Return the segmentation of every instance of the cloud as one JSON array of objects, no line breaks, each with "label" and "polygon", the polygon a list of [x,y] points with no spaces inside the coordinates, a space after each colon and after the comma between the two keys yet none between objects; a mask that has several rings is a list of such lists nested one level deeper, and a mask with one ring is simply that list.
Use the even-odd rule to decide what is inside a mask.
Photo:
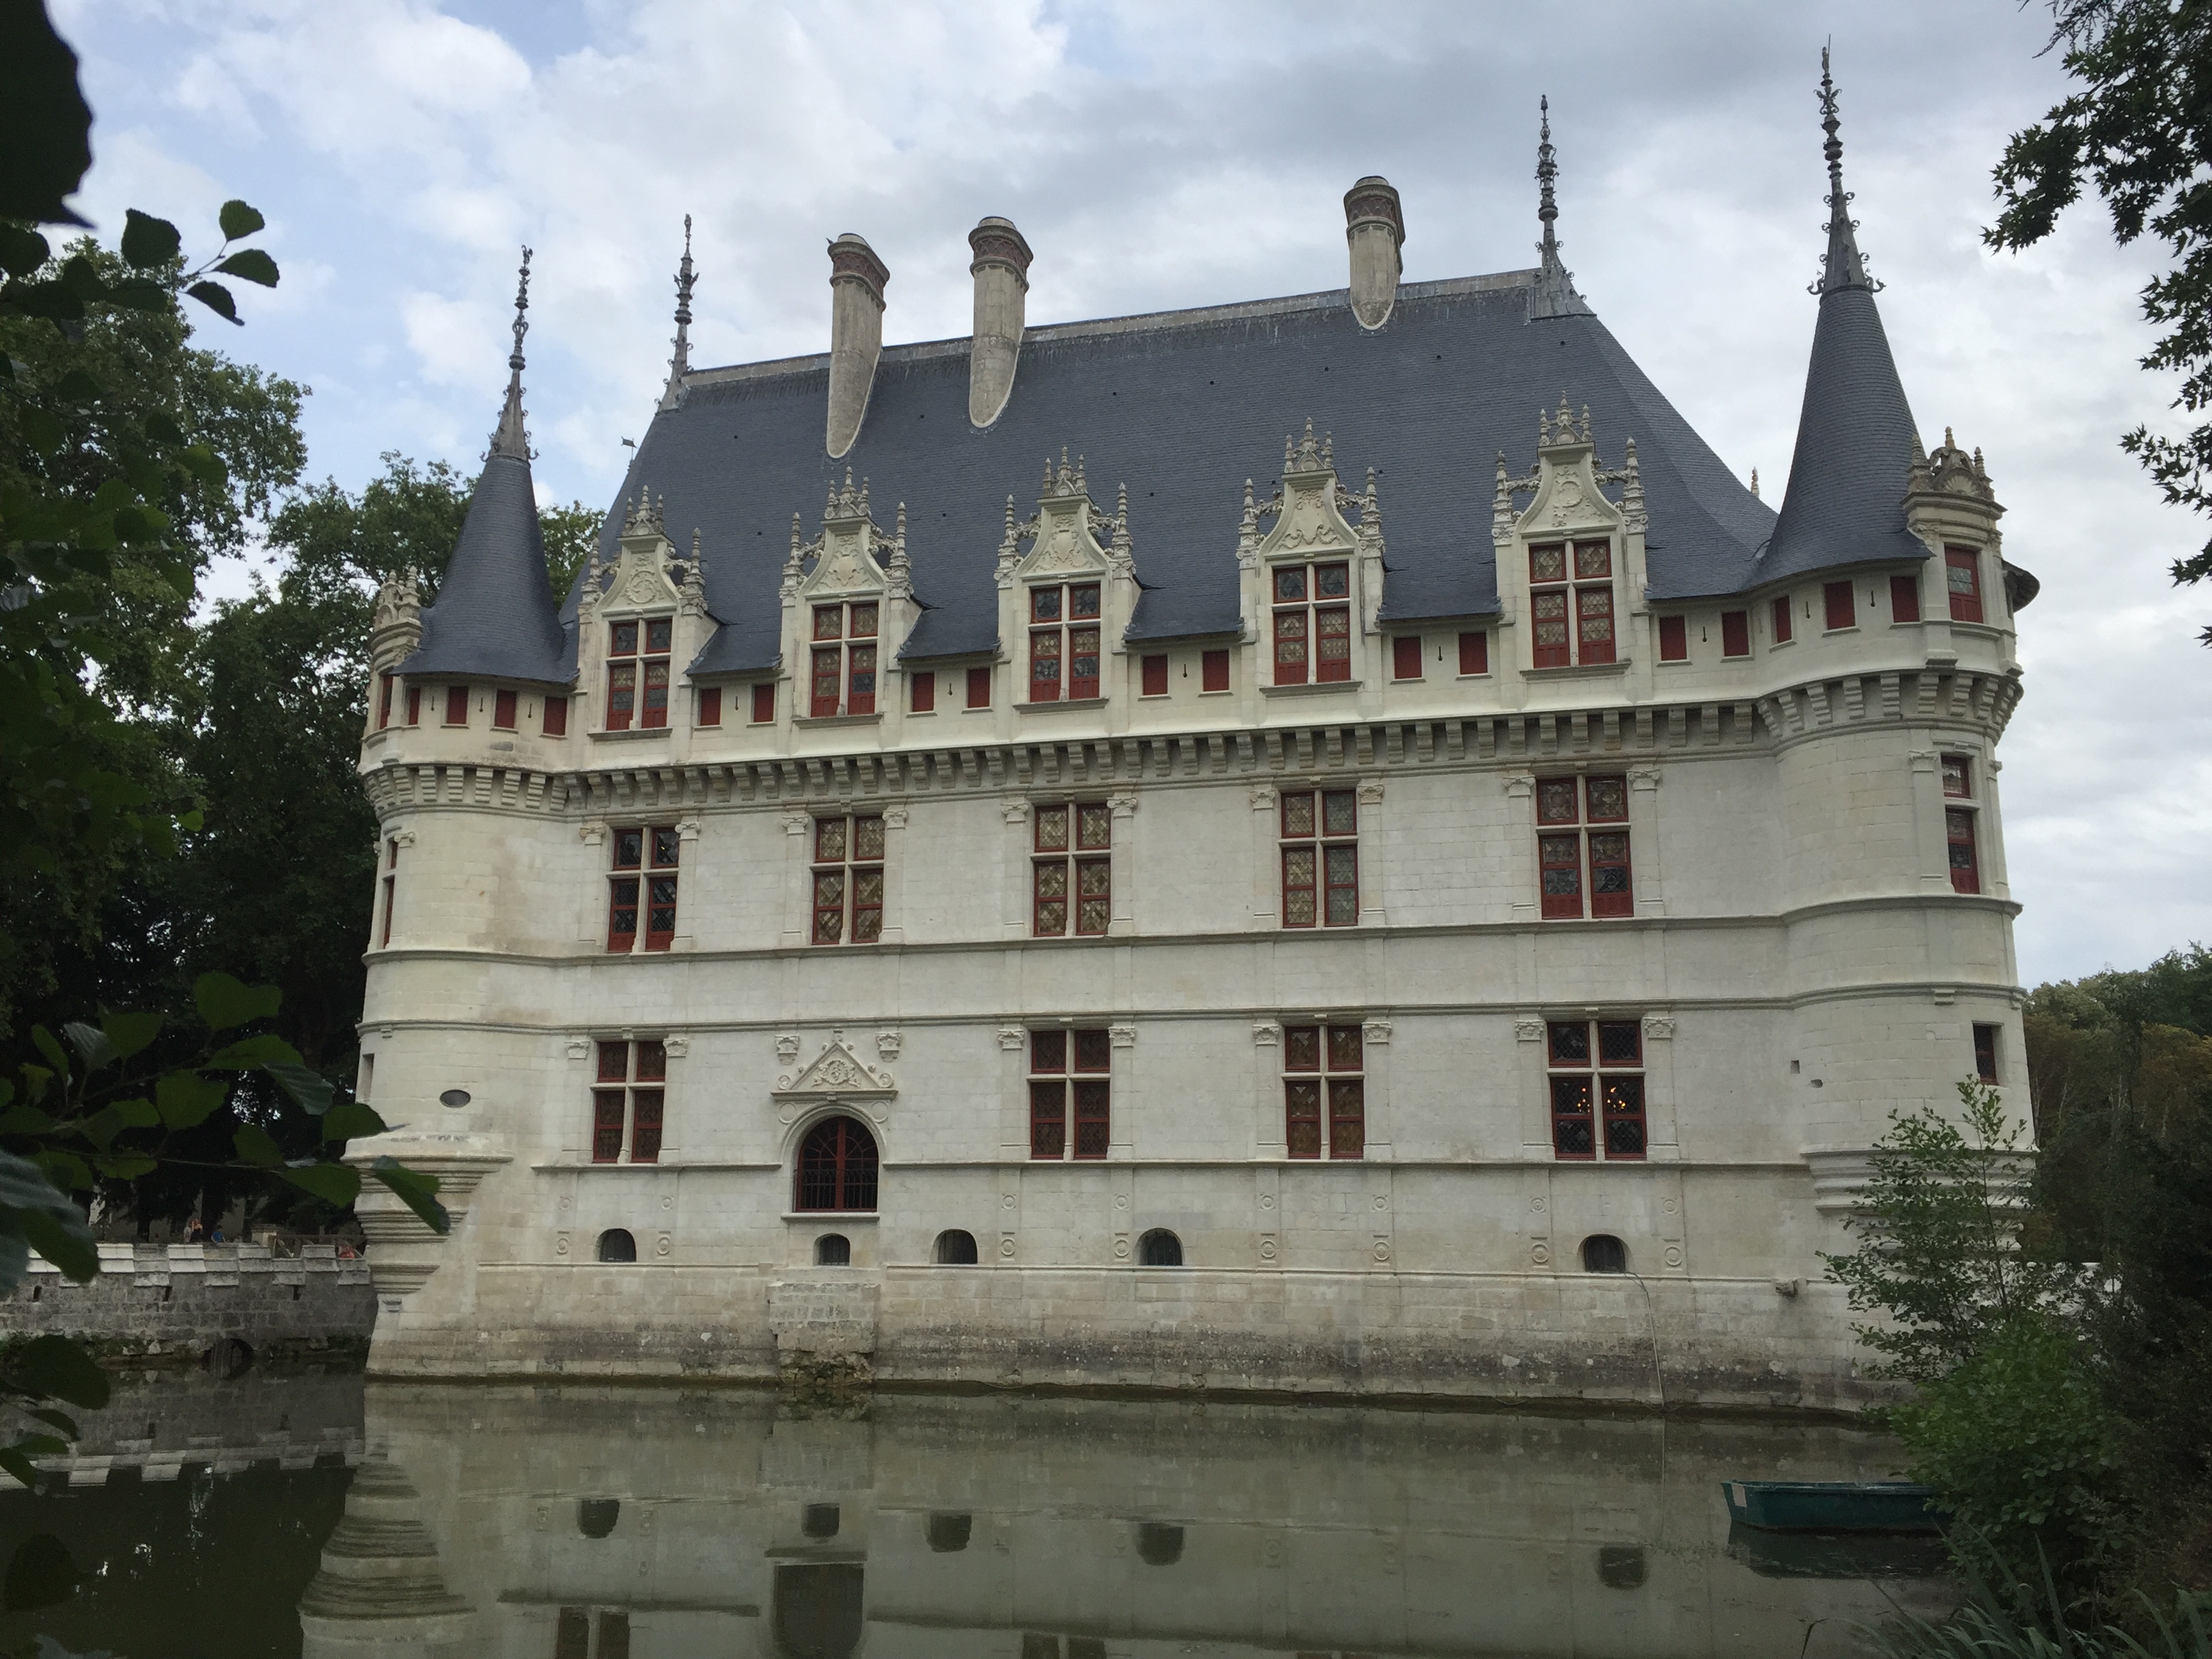
[{"label": "cloud", "polygon": [[[177,0],[175,4],[64,8],[100,115],[100,213],[167,200],[204,217],[224,194],[246,194],[268,212],[288,270],[318,270],[228,345],[319,388],[308,416],[317,466],[357,483],[391,447],[473,465],[502,388],[517,244],[533,246],[530,401],[550,495],[608,499],[665,374],[672,271],[688,211],[701,266],[694,361],[751,361],[827,345],[826,239],[857,229],[890,264],[889,339],[964,333],[970,304],[965,231],[986,212],[1012,216],[1036,250],[1029,314],[1037,323],[1305,291],[1344,282],[1340,192],[1362,173],[1385,172],[1405,194],[1409,280],[1520,267],[1533,261],[1534,102],[1551,94],[1568,262],[1605,322],[1727,461],[1778,501],[1795,438],[1826,190],[1812,92],[1826,22],[1794,6],[1589,0],[1570,30],[1529,28],[1524,6],[1416,0],[1352,9],[1312,0],[972,0],[939,4],[662,0],[561,9]],[[1979,242],[2002,141],[2062,95],[2042,13],[1995,8],[1929,52],[1924,6],[1868,0],[1835,38],[1849,182],[1893,348],[1924,433],[1982,447],[2008,512],[2008,553],[2045,582],[2021,634],[2029,692],[2007,739],[2003,786],[2023,972],[2031,981],[2212,936],[2212,886],[2194,852],[2211,829],[2205,655],[2191,640],[2212,597],[2173,595],[2163,572],[2203,527],[2162,507],[2113,440],[2136,420],[2165,421],[2170,386],[2134,367],[2149,339],[2136,301],[2155,250],[2116,248],[2094,204],[2028,255],[1993,256]]]}]

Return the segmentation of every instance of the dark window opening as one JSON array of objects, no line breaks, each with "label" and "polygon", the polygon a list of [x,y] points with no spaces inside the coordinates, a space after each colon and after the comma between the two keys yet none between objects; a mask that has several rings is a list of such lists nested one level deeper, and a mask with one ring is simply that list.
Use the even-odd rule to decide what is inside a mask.
[{"label": "dark window opening", "polygon": [[848,1237],[840,1234],[826,1234],[815,1240],[815,1265],[842,1267],[851,1265],[851,1244]]},{"label": "dark window opening", "polygon": [[865,1568],[855,1563],[810,1563],[776,1565],[773,1580],[771,1620],[775,1650],[790,1659],[848,1659],[859,1645],[862,1632]]},{"label": "dark window opening", "polygon": [[1139,1240],[1139,1265],[1159,1267],[1179,1267],[1184,1265],[1182,1248],[1179,1237],[1172,1231],[1156,1229],[1146,1232]]},{"label": "dark window opening", "polygon": [[1995,1085],[1998,1080],[1997,1049],[1999,1029],[1996,1024],[1975,1024],[1972,1027],[1976,1074],[1980,1082]]},{"label": "dark window opening", "polygon": [[1139,1523],[1137,1529],[1137,1545],[1139,1556],[1146,1564],[1157,1566],[1174,1565],[1181,1559],[1184,1543],[1184,1529],[1179,1525],[1149,1522]]},{"label": "dark window opening", "polygon": [[966,1513],[933,1512],[927,1516],[926,1536],[928,1547],[933,1553],[958,1553],[967,1549],[972,1535],[972,1515]]},{"label": "dark window opening", "polygon": [[622,1229],[610,1229],[599,1237],[597,1249],[598,1260],[604,1263],[634,1263],[638,1260],[634,1236],[629,1231]]},{"label": "dark window opening", "polygon": [[618,1519],[620,1506],[619,1500],[610,1498],[586,1498],[579,1501],[577,1524],[582,1536],[594,1540],[606,1538],[614,1531]]},{"label": "dark window opening", "polygon": [[1597,1555],[1597,1574],[1601,1584],[1609,1589],[1632,1589],[1644,1586],[1649,1575],[1645,1548],[1636,1545],[1600,1546]]},{"label": "dark window opening", "polygon": [[979,1259],[976,1242],[971,1232],[956,1229],[941,1232],[935,1240],[934,1260],[939,1265],[976,1265]]},{"label": "dark window opening", "polygon": [[826,1119],[809,1130],[800,1146],[794,1208],[802,1211],[872,1211],[877,1206],[878,1152],[872,1135],[854,1119],[841,1115]]},{"label": "dark window opening", "polygon": [[1616,1237],[1607,1235],[1593,1235],[1583,1241],[1581,1252],[1584,1271],[1595,1273],[1625,1273],[1626,1270],[1626,1255],[1624,1243]]},{"label": "dark window opening", "polygon": [[802,1530],[806,1537],[820,1540],[836,1537],[840,1531],[841,1517],[839,1506],[833,1504],[811,1504],[805,1506],[802,1515]]}]

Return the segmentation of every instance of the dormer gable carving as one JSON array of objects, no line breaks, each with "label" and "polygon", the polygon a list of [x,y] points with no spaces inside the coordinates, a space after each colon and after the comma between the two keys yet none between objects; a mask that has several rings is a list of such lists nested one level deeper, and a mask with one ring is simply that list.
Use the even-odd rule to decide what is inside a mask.
[{"label": "dormer gable carving", "polygon": [[869,1063],[845,1038],[842,1030],[836,1030],[819,1054],[802,1069],[780,1074],[771,1097],[780,1103],[816,1103],[831,1100],[864,1103],[888,1101],[897,1093],[895,1078],[886,1068]]},{"label": "dormer gable carving", "polygon": [[787,599],[826,600],[881,596],[894,592],[902,595],[911,591],[905,553],[904,505],[899,504],[897,533],[887,536],[872,519],[868,482],[863,478],[856,488],[849,468],[842,487],[831,487],[823,507],[821,532],[811,540],[802,540],[799,515],[793,514],[791,548],[783,570],[782,593]]},{"label": "dormer gable carving", "polygon": [[[1500,593],[1527,603],[1528,666],[1534,669],[1602,668],[1626,661],[1626,618],[1643,609],[1645,582],[1643,539],[1649,526],[1635,441],[1626,441],[1621,468],[1606,468],[1599,462],[1588,407],[1577,417],[1563,392],[1557,411],[1540,411],[1536,469],[1520,477],[1510,475],[1503,453],[1497,459],[1492,528]],[[1531,498],[1524,509],[1516,505],[1523,495]],[[1605,492],[1618,488],[1618,502]]]},{"label": "dormer gable carving", "polygon": [[1013,496],[1007,497],[1005,527],[994,573],[1001,588],[1022,582],[1127,574],[1133,569],[1133,550],[1128,527],[1126,484],[1119,491],[1116,513],[1110,517],[1089,496],[1084,458],[1071,460],[1064,447],[1057,466],[1048,458],[1040,487],[1036,513],[1017,522]]},{"label": "dormer gable carving", "polygon": [[[1643,494],[1632,439],[1628,443],[1622,469],[1605,469],[1597,459],[1588,406],[1583,408],[1578,422],[1564,392],[1557,412],[1540,411],[1536,471],[1522,478],[1509,478],[1500,455],[1492,525],[1537,537],[1643,531]],[[1534,496],[1528,507],[1516,516],[1511,512],[1511,497],[1524,491]],[[1618,506],[1603,493],[1605,485],[1620,485],[1624,496]]]},{"label": "dormer gable carving", "polygon": [[[1264,634],[1274,641],[1268,685],[1358,680],[1364,675],[1316,633],[1309,647],[1301,644],[1300,629],[1327,630],[1334,639],[1336,623],[1321,612],[1351,608],[1362,635],[1376,635],[1384,584],[1382,512],[1375,471],[1369,469],[1364,491],[1354,493],[1340,481],[1330,434],[1316,437],[1310,418],[1302,437],[1285,436],[1281,488],[1265,502],[1257,501],[1248,478],[1237,553],[1243,577],[1245,638],[1256,641]],[[1302,679],[1301,652],[1313,650],[1314,682]],[[1308,608],[1311,614],[1294,617],[1285,606]]]},{"label": "dormer gable carving", "polygon": [[665,531],[662,502],[646,488],[635,501],[628,504],[612,566],[601,580],[586,582],[585,601],[602,617],[672,614],[683,606],[683,586],[690,576],[689,566],[678,559]]}]

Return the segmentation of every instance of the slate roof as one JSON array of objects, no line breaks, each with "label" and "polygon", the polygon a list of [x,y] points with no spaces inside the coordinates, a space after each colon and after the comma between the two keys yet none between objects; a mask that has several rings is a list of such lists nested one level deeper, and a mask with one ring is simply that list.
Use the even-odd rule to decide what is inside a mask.
[{"label": "slate roof", "polygon": [[[457,545],[434,603],[422,616],[422,633],[418,649],[398,667],[400,674],[471,676],[566,686],[576,678],[576,648],[573,627],[565,628],[554,606],[529,461],[501,445],[488,458],[474,490]],[[510,405],[519,409],[518,392],[510,391]]]},{"label": "slate roof", "polygon": [[[965,339],[890,347],[882,353],[863,427],[851,455],[832,464],[823,449],[828,356],[689,374],[679,404],[655,415],[624,481],[623,498],[649,486],[679,547],[701,529],[709,608],[726,623],[691,667],[696,674],[767,671],[779,653],[779,581],[794,511],[811,538],[828,489],[850,467],[870,479],[881,523],[904,501],[915,586],[927,611],[900,654],[908,660],[996,649],[994,565],[1009,493],[1024,517],[1033,509],[1044,459],[1066,447],[1085,457],[1095,496],[1110,507],[1116,482],[1127,482],[1136,568],[1144,588],[1129,637],[1152,640],[1231,632],[1239,626],[1236,540],[1245,478],[1267,495],[1280,470],[1283,437],[1307,420],[1331,434],[1346,484],[1358,489],[1370,465],[1377,468],[1388,568],[1383,617],[1393,623],[1495,614],[1498,605],[1489,524],[1497,453],[1519,474],[1533,466],[1538,413],[1559,399],[1589,407],[1602,461],[1620,465],[1624,439],[1635,437],[1650,514],[1649,564],[1654,598],[1729,593],[1759,579],[1756,556],[1776,522],[1590,314],[1529,319],[1533,271],[1401,285],[1394,316],[1381,331],[1362,331],[1342,289],[1269,301],[1028,330],[1011,399],[995,424],[979,432],[967,420],[969,349]],[[603,559],[611,564],[622,514],[619,498],[603,532]]]}]

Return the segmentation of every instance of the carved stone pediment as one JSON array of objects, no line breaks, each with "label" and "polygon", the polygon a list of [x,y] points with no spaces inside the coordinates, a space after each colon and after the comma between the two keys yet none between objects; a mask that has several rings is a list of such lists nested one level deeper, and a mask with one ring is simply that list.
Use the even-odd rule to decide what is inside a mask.
[{"label": "carved stone pediment", "polygon": [[[1127,562],[1126,502],[1120,517],[1110,520],[1090,496],[1081,457],[1071,463],[1065,448],[1056,468],[1048,457],[1036,514],[1018,524],[1014,521],[1012,498],[1008,502],[1006,526],[999,555],[998,576],[1003,584],[1016,580],[1054,581],[1108,574],[1116,563]],[[1025,554],[1019,544],[1024,538],[1030,543]]]},{"label": "carved stone pediment", "polygon": [[840,1030],[835,1030],[821,1052],[801,1069],[780,1074],[771,1097],[780,1103],[819,1103],[829,1099],[859,1103],[886,1102],[897,1092],[894,1077],[887,1068],[866,1061]]},{"label": "carved stone pediment", "polygon": [[1587,409],[1578,427],[1564,396],[1555,417],[1540,414],[1537,471],[1534,482],[1534,500],[1518,519],[1516,528],[1532,537],[1572,534],[1580,532],[1611,532],[1626,527],[1625,512],[1604,496],[1601,485],[1608,480],[1597,465]]},{"label": "carved stone pediment", "polygon": [[1261,540],[1258,550],[1260,558],[1349,556],[1359,550],[1362,538],[1343,514],[1331,440],[1326,436],[1316,441],[1310,419],[1302,441],[1285,438],[1282,495],[1261,511],[1275,510],[1276,522]]},{"label": "carved stone pediment", "polygon": [[675,558],[675,550],[665,533],[659,505],[648,489],[626,513],[612,568],[606,571],[604,580],[586,584],[586,600],[602,616],[635,614],[667,614],[680,607],[685,569]]},{"label": "carved stone pediment", "polygon": [[820,536],[809,542],[800,541],[798,518],[794,514],[792,546],[785,570],[786,592],[807,599],[864,598],[883,594],[895,585],[886,567],[899,565],[904,520],[898,537],[887,537],[872,520],[866,480],[855,488],[849,469],[842,489],[832,488],[824,507]]}]

